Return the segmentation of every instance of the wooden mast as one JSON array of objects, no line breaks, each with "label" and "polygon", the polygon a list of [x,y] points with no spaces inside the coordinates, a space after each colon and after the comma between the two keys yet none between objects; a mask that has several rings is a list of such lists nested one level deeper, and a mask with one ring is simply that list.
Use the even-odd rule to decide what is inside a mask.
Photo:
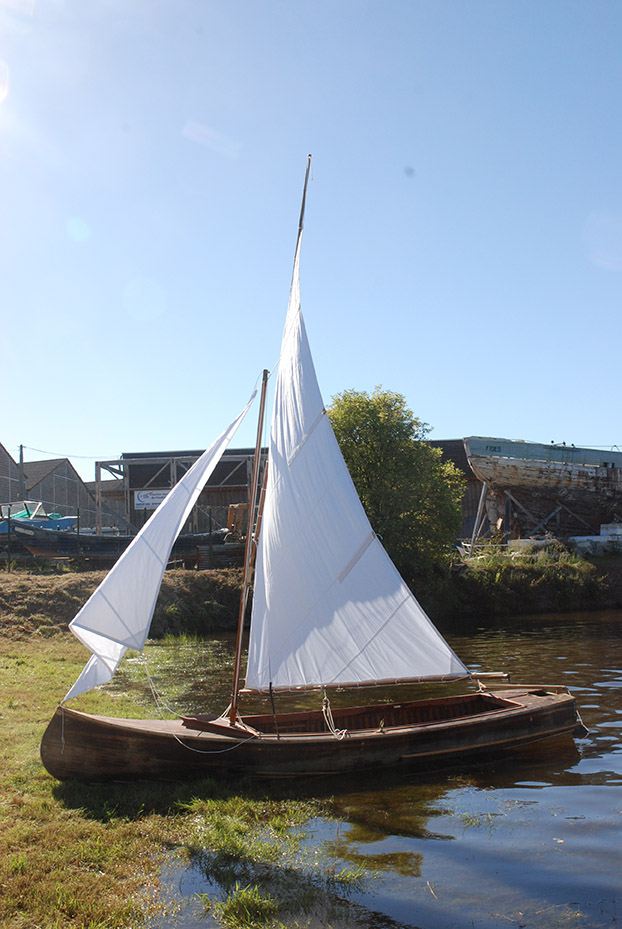
[{"label": "wooden mast", "polygon": [[297,252],[299,246],[303,228],[304,216],[306,200],[307,187],[311,164],[311,155],[308,155],[307,165],[305,175],[302,200],[299,221],[297,244]]},{"label": "wooden mast", "polygon": [[261,445],[267,386],[269,372],[265,368],[263,373],[257,433],[250,492],[245,548],[242,587],[240,600],[235,655],[230,715],[230,724],[235,725],[237,713],[244,620],[250,583],[251,557],[253,545],[254,514],[256,501],[259,476],[261,452]]},{"label": "wooden mast", "polygon": [[[245,550],[243,579],[238,620],[230,714],[230,725],[234,726],[236,722],[239,696],[239,689],[244,620],[250,582],[251,556],[253,548],[253,520],[259,473],[259,463],[261,451],[261,438],[263,427],[268,371],[264,370],[263,377],[258,428],[252,479]],[[311,164],[311,155],[308,155],[299,221],[295,255],[298,256],[303,227],[307,188]],[[259,526],[255,528],[258,533]]]}]

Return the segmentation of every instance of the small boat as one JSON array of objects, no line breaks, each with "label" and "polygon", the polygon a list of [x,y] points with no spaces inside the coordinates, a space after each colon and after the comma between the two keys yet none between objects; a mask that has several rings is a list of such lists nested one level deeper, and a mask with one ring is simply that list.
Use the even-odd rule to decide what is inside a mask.
[{"label": "small boat", "polygon": [[77,516],[63,516],[57,513],[49,513],[43,503],[39,501],[20,500],[10,503],[0,504],[0,536],[8,534],[10,524],[11,530],[17,531],[19,527],[43,527],[49,529],[69,530],[75,527],[77,520]]},{"label": "small boat", "polygon": [[[533,685],[485,684],[486,674],[471,674],[432,623],[398,573],[368,521],[342,457],[319,391],[300,306],[299,262],[310,160],[307,164],[289,304],[276,383],[267,468],[260,474],[261,435],[268,374],[264,370],[250,502],[256,528],[247,537],[230,706],[220,715],[204,714],[157,720],[111,718],[78,712],[64,705],[70,699],[110,680],[128,647],[142,651],[173,540],[252,401],[175,486],[69,626],[93,655],[55,713],[42,740],[41,755],[46,769],[57,778],[92,781],[227,776],[231,771],[266,777],[319,775],[464,761],[479,753],[493,753],[572,732],[576,724],[575,698],[562,686]],[[331,706],[328,694],[356,687],[465,680],[464,692],[425,699],[371,703],[353,707]],[[241,686],[243,631],[253,549],[257,549],[245,685]],[[287,712],[276,708],[284,694],[316,694],[314,710]],[[269,711],[256,716],[242,713],[246,693],[266,695]]]}]

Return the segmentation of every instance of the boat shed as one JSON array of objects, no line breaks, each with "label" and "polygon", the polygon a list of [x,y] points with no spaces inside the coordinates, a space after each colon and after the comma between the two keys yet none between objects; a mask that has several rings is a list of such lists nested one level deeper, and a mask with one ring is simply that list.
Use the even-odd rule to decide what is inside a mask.
[{"label": "boat shed", "polygon": [[[163,498],[187,472],[202,454],[202,450],[190,451],[134,452],[123,453],[120,459],[96,462],[95,495],[98,511],[107,503],[110,508],[116,507],[128,524],[135,529],[140,529]],[[254,449],[238,449],[226,449],[203,491],[183,531],[188,532],[206,532],[227,527],[232,505],[247,505]],[[267,456],[267,448],[262,451],[264,462]],[[105,471],[111,480],[102,480]]]},{"label": "boat shed", "polygon": [[441,461],[451,461],[464,475],[466,479],[466,487],[462,502],[462,524],[460,532],[460,539],[470,539],[473,534],[481,491],[481,482],[474,473],[469,463],[462,439],[448,439],[446,440],[428,440],[426,444],[441,450],[442,456]]},{"label": "boat shed", "polygon": [[[5,447],[0,444],[0,503],[9,503],[13,501],[25,499],[41,502],[47,512],[53,512],[65,516],[74,516],[79,513],[80,522],[83,527],[94,526],[96,514],[95,498],[67,458],[49,459],[16,463]],[[104,524],[111,524],[109,519]]]}]

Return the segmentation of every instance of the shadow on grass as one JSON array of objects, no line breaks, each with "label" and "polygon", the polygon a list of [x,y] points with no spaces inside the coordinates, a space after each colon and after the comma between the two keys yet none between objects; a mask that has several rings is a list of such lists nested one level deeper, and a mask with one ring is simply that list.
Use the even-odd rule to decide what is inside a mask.
[{"label": "shadow on grass", "polygon": [[104,822],[116,819],[138,819],[153,814],[164,816],[175,815],[195,799],[205,799],[226,801],[237,797],[253,801],[263,800],[299,802],[316,801],[323,803],[327,809],[339,810],[341,797],[353,794],[372,794],[391,789],[416,785],[426,794],[431,790],[437,798],[456,785],[456,780],[468,779],[488,783],[505,782],[509,774],[518,782],[535,766],[547,768],[546,774],[550,778],[551,746],[555,745],[555,758],[563,753],[567,765],[574,764],[579,756],[575,743],[564,736],[551,743],[537,743],[522,749],[509,749],[496,755],[485,753],[469,762],[437,764],[417,768],[396,768],[375,772],[371,778],[369,772],[301,778],[271,779],[246,777],[206,778],[172,782],[142,781],[87,783],[76,781],[58,782],[52,789],[54,797],[68,808],[80,810],[87,817]]},{"label": "shadow on grass", "polygon": [[271,798],[295,800],[307,796],[295,789],[282,789],[276,784],[275,789],[267,791],[265,784],[258,784],[249,778],[221,781],[211,778],[178,782],[136,781],[127,782],[85,783],[78,781],[59,782],[53,789],[53,796],[69,808],[79,810],[87,817],[103,822],[109,822],[114,819],[137,819],[154,814],[163,816],[176,815],[195,798],[207,798],[225,801],[235,797],[244,796],[251,800],[260,799],[268,794]]},{"label": "shadow on grass", "polygon": [[[345,793],[378,791],[403,784],[406,778],[413,779],[412,771],[381,771],[370,780],[369,774],[327,775],[299,779],[256,779],[251,777],[207,778],[173,782],[163,781],[139,781],[88,783],[72,780],[57,783],[52,789],[53,796],[68,808],[79,810],[88,817],[105,823],[115,819],[137,819],[153,814],[165,816],[175,815],[197,798],[224,801],[236,798],[243,798],[250,801],[262,800],[300,802],[316,800],[330,807],[334,798]],[[419,778],[423,785],[436,776],[423,773]]]}]

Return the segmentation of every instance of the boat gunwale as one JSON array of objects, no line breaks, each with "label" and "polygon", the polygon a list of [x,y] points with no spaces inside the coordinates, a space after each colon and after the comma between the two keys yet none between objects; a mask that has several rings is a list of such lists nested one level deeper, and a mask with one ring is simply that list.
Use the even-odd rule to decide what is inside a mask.
[{"label": "boat gunwale", "polygon": [[[222,743],[257,741],[267,744],[294,742],[315,742],[324,743],[336,739],[335,734],[329,730],[323,731],[264,731],[253,726],[251,722],[258,719],[269,719],[269,716],[243,718],[240,725],[230,727],[226,720],[219,724],[219,718],[205,719],[205,727],[188,726],[186,722],[199,721],[199,718],[183,717],[176,719],[157,719],[110,717],[87,713],[60,705],[56,711],[70,714],[74,719],[113,730],[141,733],[154,738],[197,739],[204,741],[215,739]],[[387,725],[355,729],[346,728],[344,737],[351,741],[358,741],[380,736],[399,737],[419,731],[432,732],[455,727],[463,727],[502,718],[513,719],[541,707],[535,698],[549,697],[549,707],[553,707],[576,702],[571,693],[543,693],[541,689],[526,689],[520,694],[511,693],[511,698],[485,692],[480,695],[493,699],[497,705],[473,714],[397,725]],[[385,708],[409,706],[407,702],[400,704],[378,704],[368,708],[380,712]],[[425,704],[427,701],[413,701],[414,704]],[[479,693],[457,696],[474,697]],[[445,701],[442,697],[433,702],[441,703]],[[311,714],[303,711],[301,715],[307,717]],[[318,716],[322,711],[310,711]],[[299,714],[283,714],[291,717]],[[522,702],[515,697],[523,697]]]}]

